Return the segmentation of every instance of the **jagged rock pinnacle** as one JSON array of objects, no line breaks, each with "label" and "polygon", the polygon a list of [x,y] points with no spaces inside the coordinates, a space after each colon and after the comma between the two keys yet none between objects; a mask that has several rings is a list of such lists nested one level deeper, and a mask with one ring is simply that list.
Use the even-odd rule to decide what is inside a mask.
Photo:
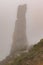
[{"label": "jagged rock pinnacle", "polygon": [[27,46],[27,42],[26,31],[26,8],[27,8],[26,4],[22,5],[19,5],[17,15],[17,19],[15,25],[15,29],[13,35],[13,41],[11,50],[11,54],[17,53],[18,52],[22,50],[26,50]]}]

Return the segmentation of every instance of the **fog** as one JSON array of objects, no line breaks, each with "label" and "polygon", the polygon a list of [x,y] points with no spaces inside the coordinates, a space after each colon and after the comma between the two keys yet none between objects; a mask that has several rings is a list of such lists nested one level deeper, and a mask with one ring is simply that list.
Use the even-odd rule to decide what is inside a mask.
[{"label": "fog", "polygon": [[12,38],[15,26],[15,24],[17,13],[18,5],[20,5],[21,3],[21,5],[25,3],[27,4],[27,9],[26,18],[27,28],[26,32],[27,30],[27,38],[30,45],[33,44],[37,43],[42,37],[43,39],[43,0],[0,0],[0,60],[4,59],[9,53],[11,48],[12,42]]}]

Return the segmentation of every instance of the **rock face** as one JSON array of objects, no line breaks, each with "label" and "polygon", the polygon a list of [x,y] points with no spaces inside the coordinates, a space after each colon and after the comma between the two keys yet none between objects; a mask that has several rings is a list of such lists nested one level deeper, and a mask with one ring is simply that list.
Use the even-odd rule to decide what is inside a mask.
[{"label": "rock face", "polygon": [[27,9],[26,4],[22,5],[19,5],[17,15],[17,19],[15,24],[15,28],[13,36],[13,41],[11,50],[11,54],[13,54],[22,50],[26,49],[27,48],[27,44],[26,31],[26,7]]}]

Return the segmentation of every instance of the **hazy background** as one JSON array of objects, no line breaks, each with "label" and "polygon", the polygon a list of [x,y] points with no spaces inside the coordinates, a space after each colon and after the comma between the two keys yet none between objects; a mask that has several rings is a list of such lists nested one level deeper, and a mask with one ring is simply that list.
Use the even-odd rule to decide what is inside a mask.
[{"label": "hazy background", "polygon": [[27,36],[29,43],[30,44],[34,44],[40,40],[42,37],[43,39],[43,0],[0,0],[0,60],[1,60],[7,56],[8,55],[11,48],[12,42],[12,38],[15,25],[16,18],[17,14],[17,11],[18,5],[22,4],[21,5],[25,3],[27,4],[27,12],[26,17],[27,23],[26,21],[27,25]]}]

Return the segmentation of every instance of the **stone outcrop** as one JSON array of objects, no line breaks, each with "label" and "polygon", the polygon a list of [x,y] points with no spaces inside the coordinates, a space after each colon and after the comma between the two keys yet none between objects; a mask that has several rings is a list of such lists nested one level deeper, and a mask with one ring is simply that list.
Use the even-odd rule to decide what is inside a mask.
[{"label": "stone outcrop", "polygon": [[15,25],[15,29],[13,35],[13,41],[11,50],[11,54],[13,54],[19,52],[19,51],[27,49],[27,44],[26,31],[26,8],[27,10],[26,4],[22,5],[19,5],[17,15],[17,19]]}]

